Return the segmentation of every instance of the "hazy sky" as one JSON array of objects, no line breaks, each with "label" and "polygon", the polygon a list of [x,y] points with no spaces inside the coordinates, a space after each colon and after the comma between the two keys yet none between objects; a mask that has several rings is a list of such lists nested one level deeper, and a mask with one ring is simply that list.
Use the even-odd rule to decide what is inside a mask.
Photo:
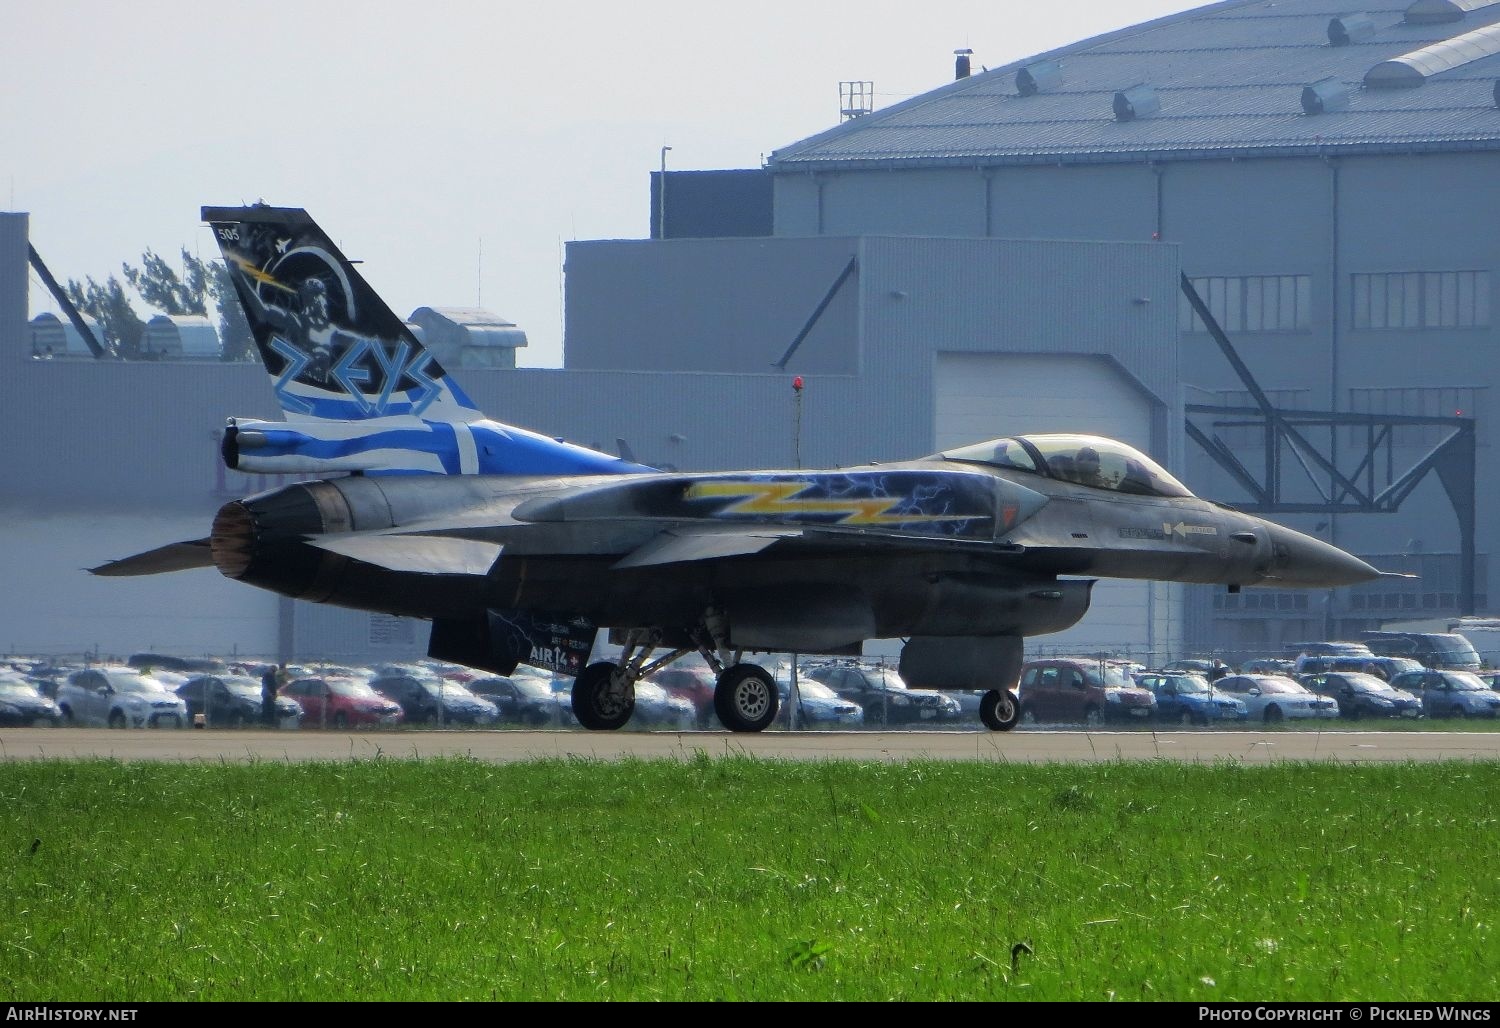
[{"label": "hazy sky", "polygon": [[[666,144],[669,170],[757,168],[766,154],[837,124],[841,80],[872,81],[877,110],[952,80],[954,48],[972,47],[976,73],[1098,34],[1199,6],[1191,0],[1075,0],[1069,4],[979,0],[861,0],[857,2],[661,0],[559,4],[469,0],[254,3],[223,0],[51,0],[39,4],[10,0],[0,41],[0,208],[29,212],[32,242],[58,279],[105,278],[149,248],[174,261],[183,247],[205,258],[219,255],[199,217],[199,207],[257,201],[307,208],[402,318],[420,306],[483,306],[516,322],[531,340],[517,360],[524,367],[562,366],[562,247],[567,240],[648,237],[650,177]],[[56,307],[34,277],[31,314]]]}]

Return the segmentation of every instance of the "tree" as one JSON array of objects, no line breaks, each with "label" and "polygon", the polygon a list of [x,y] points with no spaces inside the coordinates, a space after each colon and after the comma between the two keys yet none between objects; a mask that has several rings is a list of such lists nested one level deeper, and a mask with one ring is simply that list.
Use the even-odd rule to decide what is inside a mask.
[{"label": "tree", "polygon": [[124,272],[128,280],[145,301],[169,315],[206,315],[210,299],[218,315],[220,339],[224,361],[252,360],[253,352],[251,333],[225,265],[198,259],[184,248],[181,252],[183,275],[179,276],[165,261],[149,249],[143,254],[141,270],[125,264]]},{"label": "tree", "polygon": [[[168,315],[207,315],[210,302],[218,315],[218,327],[224,361],[238,361],[254,359],[252,335],[225,265],[201,261],[184,249],[180,252],[184,272],[180,275],[161,257],[148,248],[142,256],[141,266],[121,265],[125,280],[147,305]],[[87,277],[83,285],[71,279],[65,288],[75,307],[99,320],[110,349],[125,359],[142,357],[141,345],[145,324],[136,314],[119,280],[112,276],[102,285]]]},{"label": "tree", "polygon": [[144,323],[136,314],[118,279],[112,276],[102,285],[87,277],[84,285],[70,278],[64,290],[75,307],[97,320],[105,337],[103,343],[108,350],[120,357],[128,359],[139,355]]}]

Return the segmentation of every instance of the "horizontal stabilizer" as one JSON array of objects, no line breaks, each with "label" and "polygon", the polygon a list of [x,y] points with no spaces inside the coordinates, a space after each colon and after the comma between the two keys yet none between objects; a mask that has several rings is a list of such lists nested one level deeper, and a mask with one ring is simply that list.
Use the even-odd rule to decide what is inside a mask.
[{"label": "horizontal stabilizer", "polygon": [[757,553],[781,539],[800,535],[800,529],[766,529],[749,532],[670,530],[661,533],[624,557],[613,565],[613,569],[625,569],[704,560]]},{"label": "horizontal stabilizer", "polygon": [[397,572],[485,576],[500,556],[501,545],[487,541],[445,536],[415,535],[385,535],[353,533],[310,537],[307,541],[312,546]]},{"label": "horizontal stabilizer", "polygon": [[107,577],[122,577],[151,575],[214,566],[208,538],[178,542],[88,569],[91,574]]}]

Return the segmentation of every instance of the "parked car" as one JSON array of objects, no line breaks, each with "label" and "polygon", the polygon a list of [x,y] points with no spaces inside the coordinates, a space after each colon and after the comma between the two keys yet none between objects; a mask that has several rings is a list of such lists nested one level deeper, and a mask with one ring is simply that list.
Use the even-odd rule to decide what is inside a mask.
[{"label": "parked car", "polygon": [[181,672],[192,674],[221,673],[227,669],[225,662],[217,658],[207,657],[183,657],[145,652],[132,654],[126,662],[129,666],[141,671],[154,672],[162,671]]},{"label": "parked car", "polygon": [[635,707],[628,723],[634,728],[660,728],[680,730],[691,730],[697,727],[698,717],[696,709],[691,702],[679,696],[673,696],[663,687],[648,680],[640,680],[635,685]]},{"label": "parked car", "polygon": [[1388,681],[1397,674],[1410,670],[1420,669],[1423,665],[1412,658],[1372,655],[1303,655],[1295,662],[1294,677],[1332,672],[1370,674]]},{"label": "parked car", "polygon": [[424,668],[386,668],[372,677],[369,684],[374,691],[396,702],[402,709],[404,723],[412,724],[489,726],[500,718],[496,704],[473,693],[462,683],[445,679]]},{"label": "parked car", "polygon": [[705,729],[720,726],[714,708],[714,696],[718,678],[711,669],[703,665],[684,665],[676,664],[662,669],[651,675],[648,680],[666,689],[669,694],[688,700],[693,706],[696,713],[697,727]]},{"label": "parked car", "polygon": [[[799,669],[795,715],[797,728],[856,728],[864,725],[864,709],[857,703],[841,696],[826,685],[806,675]],[[791,696],[790,669],[774,675],[781,700],[776,722],[783,726],[791,726],[794,711]]]},{"label": "parked car", "polygon": [[1483,664],[1472,643],[1463,635],[1451,632],[1438,633],[1382,631],[1366,631],[1361,633],[1361,639],[1375,654],[1408,657],[1418,660],[1424,666],[1432,669],[1474,671],[1482,669]]},{"label": "parked car", "polygon": [[1500,692],[1500,670],[1485,669],[1474,673],[1486,686],[1495,691]]},{"label": "parked car", "polygon": [[1249,659],[1240,665],[1239,674],[1267,674],[1287,676],[1295,675],[1295,660],[1291,658],[1283,658],[1265,657]]},{"label": "parked car", "polygon": [[498,710],[498,723],[512,723],[538,727],[558,724],[562,722],[558,696],[551,687],[550,677],[541,677],[517,673],[510,676],[494,676],[474,679],[467,685],[472,692],[494,704]]},{"label": "parked car", "polygon": [[[173,690],[185,702],[190,718],[203,714],[205,726],[213,728],[255,726],[262,723],[262,688],[259,680],[248,676],[201,674],[190,678]],[[283,728],[296,728],[303,715],[303,708],[291,697],[277,695],[275,702],[275,726]]]},{"label": "parked car", "polygon": [[1335,641],[1318,641],[1287,644],[1283,649],[1289,656],[1312,655],[1345,655],[1370,656],[1375,654],[1365,642],[1337,640]]},{"label": "parked car", "polygon": [[1212,682],[1232,672],[1232,668],[1225,662],[1216,658],[1208,659],[1181,659],[1170,662],[1163,666],[1162,670],[1168,672],[1198,674]]},{"label": "parked car", "polygon": [[0,673],[0,727],[23,727],[37,725],[57,725],[63,722],[62,712],[54,700],[42,694],[36,685],[18,673]]},{"label": "parked car", "polygon": [[302,727],[330,727],[340,729],[369,726],[394,726],[405,721],[401,706],[372,689],[367,681],[360,678],[331,675],[297,678],[282,688],[278,695],[294,699],[304,710]]},{"label": "parked car", "polygon": [[1243,701],[1248,709],[1249,717],[1272,725],[1286,719],[1328,719],[1339,717],[1339,706],[1336,700],[1316,694],[1294,679],[1273,675],[1231,675],[1219,680],[1217,687]]},{"label": "parked car", "polygon": [[1315,693],[1335,699],[1338,703],[1341,716],[1354,721],[1364,717],[1419,717],[1422,713],[1422,704],[1418,696],[1403,689],[1398,689],[1378,675],[1354,672],[1331,672],[1303,677],[1302,683]]},{"label": "parked car", "polygon": [[1156,700],[1155,720],[1163,723],[1208,725],[1213,722],[1230,721],[1244,721],[1248,719],[1248,709],[1243,701],[1212,686],[1202,675],[1159,672],[1148,672],[1135,676],[1136,683],[1153,692]]},{"label": "parked car", "polygon": [[1423,670],[1407,672],[1397,676],[1391,684],[1421,697],[1423,714],[1431,718],[1500,717],[1500,694],[1492,690],[1473,672],[1445,670]]},{"label": "parked car", "polygon": [[107,726],[113,728],[138,727],[184,727],[188,721],[186,704],[155,677],[125,665],[107,665],[74,671],[59,685],[56,699],[65,721],[75,724]]},{"label": "parked car", "polygon": [[1091,658],[1050,658],[1026,662],[1022,667],[1018,691],[1023,718],[1040,722],[1066,722],[1090,725],[1108,722],[1146,722],[1156,715],[1156,698],[1152,691],[1137,684],[1119,664]]},{"label": "parked car", "polygon": [[957,700],[941,691],[909,688],[894,669],[850,663],[834,663],[813,666],[799,672],[799,685],[804,677],[823,684],[836,694],[860,706],[866,724],[936,724],[962,721],[962,708]]}]

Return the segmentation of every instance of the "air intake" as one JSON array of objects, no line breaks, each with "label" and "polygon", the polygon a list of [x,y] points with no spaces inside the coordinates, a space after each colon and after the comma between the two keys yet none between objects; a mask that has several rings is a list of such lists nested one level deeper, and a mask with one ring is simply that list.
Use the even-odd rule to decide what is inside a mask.
[{"label": "air intake", "polygon": [[1471,31],[1380,63],[1371,68],[1364,77],[1364,86],[1372,88],[1410,88],[1420,86],[1430,77],[1468,64],[1474,61],[1500,53],[1500,23]]},{"label": "air intake", "polygon": [[1500,0],[1415,0],[1406,9],[1404,19],[1407,24],[1426,24],[1461,21],[1468,12],[1490,7],[1500,2]]},{"label": "air intake", "polygon": [[1160,110],[1160,101],[1154,90],[1149,85],[1140,84],[1114,94],[1113,103],[1114,115],[1117,121],[1126,122],[1146,117]]},{"label": "air intake", "polygon": [[1372,37],[1377,30],[1377,26],[1368,14],[1355,14],[1331,19],[1327,29],[1328,40],[1332,46],[1345,46]]},{"label": "air intake", "polygon": [[1304,87],[1301,94],[1301,103],[1305,113],[1311,115],[1346,109],[1349,105],[1350,93],[1349,87],[1338,78],[1329,77],[1310,84]]},{"label": "air intake", "polygon": [[1038,93],[1052,91],[1062,84],[1062,71],[1059,61],[1043,61],[1024,67],[1017,71],[1015,80],[1018,93],[1023,96],[1031,96]]}]

